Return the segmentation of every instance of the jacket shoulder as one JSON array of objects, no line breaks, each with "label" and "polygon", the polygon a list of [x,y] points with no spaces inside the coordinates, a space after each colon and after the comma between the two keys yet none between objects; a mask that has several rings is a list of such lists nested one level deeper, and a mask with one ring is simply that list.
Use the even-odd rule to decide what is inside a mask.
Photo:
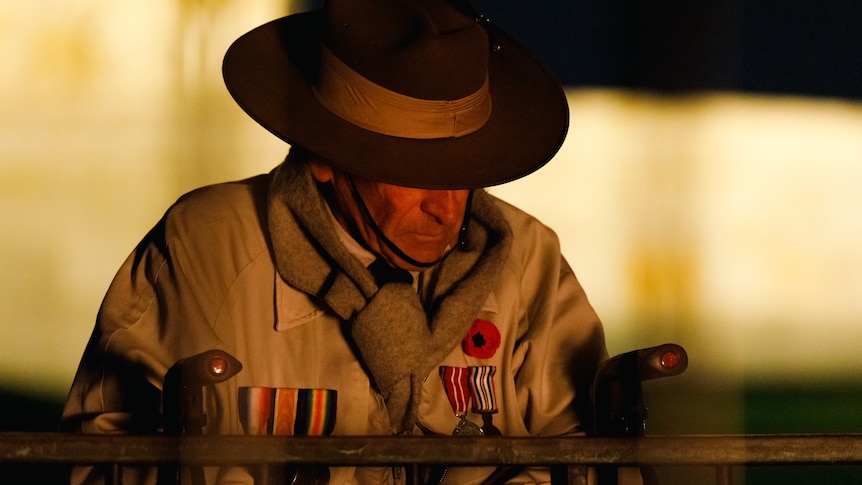
[{"label": "jacket shoulder", "polygon": [[269,180],[268,175],[259,175],[247,179],[204,186],[190,191],[181,196],[171,205],[166,214],[168,218],[182,218],[197,221],[203,224],[214,223],[243,211],[255,210],[261,203],[265,204]]},{"label": "jacket shoulder", "polygon": [[212,243],[225,242],[223,238],[264,232],[266,224],[266,206],[269,178],[266,174],[247,179],[211,185],[198,188],[183,195],[167,210],[161,223],[167,240],[175,237],[192,238],[203,236],[210,238],[218,236]]},{"label": "jacket shoulder", "polygon": [[[266,213],[266,205],[270,176],[261,175],[249,179],[206,186],[196,189],[181,196],[165,213],[136,249],[136,260],[154,250],[175,265],[196,269],[196,273],[218,272],[230,268],[231,275],[240,270],[251,261],[268,252],[268,235]],[[229,277],[221,274],[220,278]]]}]

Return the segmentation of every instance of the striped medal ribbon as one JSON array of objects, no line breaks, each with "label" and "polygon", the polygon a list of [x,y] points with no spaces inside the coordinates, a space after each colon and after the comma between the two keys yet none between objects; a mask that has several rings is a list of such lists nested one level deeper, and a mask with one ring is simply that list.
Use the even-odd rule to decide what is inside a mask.
[{"label": "striped medal ribbon", "polygon": [[295,425],[294,426],[294,435],[311,436],[328,436],[334,430],[337,401],[337,394],[335,390],[325,389],[298,389],[297,396]]},{"label": "striped medal ribbon", "polygon": [[[325,436],[331,434],[335,426],[337,403],[337,391],[329,389],[297,388],[239,387],[238,392],[239,418],[246,434],[292,436]],[[328,483],[330,479],[329,467],[259,465],[251,468],[255,483],[279,483],[311,485]]]},{"label": "striped medal ribbon", "polygon": [[337,405],[337,391],[329,389],[250,387],[239,387],[238,394],[239,419],[246,434],[287,436],[292,435],[321,436],[329,435],[334,429]]},{"label": "striped medal ribbon", "polygon": [[469,388],[469,371],[467,368],[450,366],[440,366],[439,370],[447,397],[455,414],[459,418],[459,422],[455,427],[452,434],[455,436],[481,436],[482,434],[480,427],[468,420],[466,415],[471,400],[471,396]]},{"label": "striped medal ribbon", "polygon": [[469,374],[468,382],[469,386],[469,390],[472,398],[472,411],[481,415],[483,420],[482,433],[487,436],[497,436],[501,435],[500,430],[493,425],[492,418],[493,414],[498,412],[496,401],[496,392],[494,382],[494,377],[496,373],[496,366],[472,366],[468,368]]}]

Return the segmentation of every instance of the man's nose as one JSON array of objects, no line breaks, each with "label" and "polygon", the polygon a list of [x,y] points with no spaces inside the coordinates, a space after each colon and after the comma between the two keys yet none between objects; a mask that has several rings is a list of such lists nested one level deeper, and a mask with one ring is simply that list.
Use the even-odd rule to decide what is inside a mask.
[{"label": "man's nose", "polygon": [[469,192],[468,190],[428,190],[425,195],[422,205],[423,211],[436,218],[442,224],[460,224],[464,213]]}]

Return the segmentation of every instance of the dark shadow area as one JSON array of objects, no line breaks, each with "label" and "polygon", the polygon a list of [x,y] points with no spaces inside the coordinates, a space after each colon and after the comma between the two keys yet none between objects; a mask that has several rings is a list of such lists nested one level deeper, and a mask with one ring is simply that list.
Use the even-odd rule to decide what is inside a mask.
[{"label": "dark shadow area", "polygon": [[53,432],[58,430],[59,421],[63,405],[63,401],[59,399],[53,399],[20,391],[8,389],[0,389],[0,431],[34,431]]},{"label": "dark shadow area", "polygon": [[567,85],[647,90],[670,94],[682,94],[705,90],[719,90],[758,94],[778,94],[862,99],[862,2],[855,0],[760,0],[756,1],[730,0],[691,1],[685,0],[544,0],[541,4],[492,0],[474,0],[479,10],[539,54]]},{"label": "dark shadow area", "polygon": [[[43,397],[8,389],[0,389],[0,432],[57,432],[63,404],[62,400]],[[9,464],[0,462],[0,482],[11,485],[18,484],[35,484],[42,485],[68,483],[68,468],[64,466],[38,464],[34,465]]]},{"label": "dark shadow area", "polygon": [[[817,384],[747,382],[737,387],[710,386],[692,375],[649,382],[644,385],[644,397],[649,410],[646,435],[751,434],[862,434],[862,385],[856,382],[832,382]],[[822,485],[862,483],[862,466],[836,465],[825,464],[809,466],[767,466],[735,467],[733,471],[733,482],[748,485],[792,484],[797,485]],[[716,483],[716,469],[712,467],[659,467],[657,471],[662,485]]]},{"label": "dark shadow area", "polygon": [[[815,384],[814,385],[788,384],[749,384],[745,393],[745,424],[747,433],[756,434],[788,433],[793,434],[818,433],[862,433],[862,386],[857,382]],[[795,467],[775,466],[769,467],[752,467],[745,472],[746,484],[761,485],[793,484],[798,485],[852,484],[862,483],[862,466],[807,466]]]}]

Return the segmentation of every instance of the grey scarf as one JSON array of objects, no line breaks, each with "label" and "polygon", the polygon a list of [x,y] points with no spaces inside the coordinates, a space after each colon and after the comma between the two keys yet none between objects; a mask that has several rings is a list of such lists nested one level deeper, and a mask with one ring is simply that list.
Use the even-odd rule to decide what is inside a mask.
[{"label": "grey scarf", "polygon": [[275,169],[268,202],[268,222],[278,272],[288,284],[321,300],[336,314],[349,323],[348,332],[371,376],[374,384],[384,398],[394,433],[408,432],[415,422],[422,384],[425,378],[462,340],[500,276],[501,269],[511,247],[511,229],[489,195],[482,191],[475,192],[467,238],[464,246],[451,252],[447,258],[428,273],[423,290],[424,303],[410,284],[395,282],[378,287],[371,273],[339,241],[326,205],[306,165],[288,162]]}]

